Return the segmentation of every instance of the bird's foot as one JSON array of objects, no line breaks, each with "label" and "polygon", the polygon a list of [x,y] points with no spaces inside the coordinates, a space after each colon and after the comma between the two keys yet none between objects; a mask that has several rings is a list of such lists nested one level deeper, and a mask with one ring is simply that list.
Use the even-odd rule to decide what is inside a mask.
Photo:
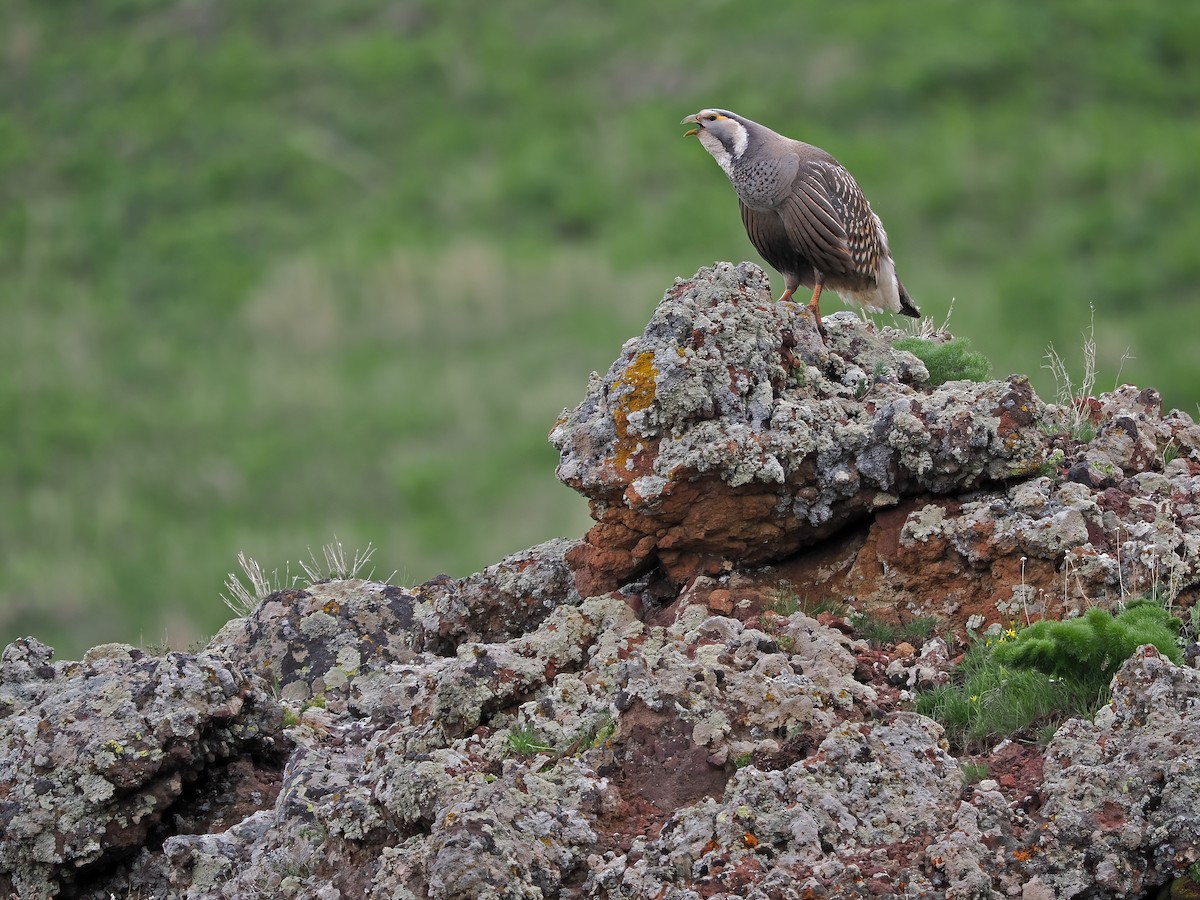
[{"label": "bird's foot", "polygon": [[809,304],[806,308],[812,313],[818,334],[824,344],[828,345],[828,334],[823,324],[823,321],[819,311],[819,307],[814,304]]}]

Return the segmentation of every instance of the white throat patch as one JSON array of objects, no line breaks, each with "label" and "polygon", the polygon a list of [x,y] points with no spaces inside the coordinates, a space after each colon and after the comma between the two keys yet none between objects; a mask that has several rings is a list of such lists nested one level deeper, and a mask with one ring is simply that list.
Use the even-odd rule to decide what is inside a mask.
[{"label": "white throat patch", "polygon": [[734,122],[735,140],[734,152],[733,155],[735,159],[740,159],[747,149],[748,143],[748,132],[740,123]]},{"label": "white throat patch", "polygon": [[702,128],[697,135],[702,145],[715,159],[727,175],[732,176],[732,168],[735,162],[741,158],[748,146],[748,132],[741,124],[731,120],[729,124],[734,134],[733,149],[731,154],[719,138]]}]

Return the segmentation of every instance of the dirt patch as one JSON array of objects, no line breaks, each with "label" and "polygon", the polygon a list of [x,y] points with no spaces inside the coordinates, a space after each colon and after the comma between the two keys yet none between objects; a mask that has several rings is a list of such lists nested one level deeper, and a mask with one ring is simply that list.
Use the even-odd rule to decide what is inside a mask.
[{"label": "dirt patch", "polygon": [[607,774],[620,799],[613,810],[600,818],[596,823],[603,849],[626,853],[637,836],[656,836],[666,819],[679,808],[690,805],[705,797],[721,797],[730,774],[724,766],[714,765],[709,759],[709,752],[691,741],[692,727],[673,713],[653,711],[638,700],[622,714],[619,730],[613,740],[613,771]]},{"label": "dirt patch", "polygon": [[975,761],[986,764],[988,768],[988,777],[998,782],[1001,790],[1010,801],[1018,803],[1027,813],[1040,808],[1043,800],[1041,791],[1043,779],[1044,747],[1014,740],[1001,743],[993,753],[975,758]]}]

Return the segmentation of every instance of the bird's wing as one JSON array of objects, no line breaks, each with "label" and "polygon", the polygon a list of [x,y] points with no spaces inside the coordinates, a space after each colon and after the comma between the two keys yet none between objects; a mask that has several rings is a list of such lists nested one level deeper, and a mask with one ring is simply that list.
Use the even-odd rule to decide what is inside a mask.
[{"label": "bird's wing", "polygon": [[873,214],[866,199],[850,174],[838,163],[819,161],[802,165],[793,184],[793,191],[783,202],[780,212],[789,237],[811,260],[816,268],[826,275],[875,279],[879,266],[882,250]]},{"label": "bird's wing", "polygon": [[789,235],[782,222],[779,215],[771,211],[757,211],[739,201],[742,219],[748,236],[753,246],[769,265],[781,272],[788,272],[794,267],[790,262],[795,255],[789,240]]}]

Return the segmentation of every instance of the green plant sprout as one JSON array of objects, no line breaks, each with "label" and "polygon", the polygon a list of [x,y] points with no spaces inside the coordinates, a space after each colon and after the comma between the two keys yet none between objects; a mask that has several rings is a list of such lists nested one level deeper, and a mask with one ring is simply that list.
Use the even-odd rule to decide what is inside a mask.
[{"label": "green plant sprout", "polygon": [[523,756],[531,756],[537,753],[552,752],[555,748],[542,743],[536,729],[531,725],[527,725],[514,730],[508,735],[507,742],[508,749],[513,753]]}]

